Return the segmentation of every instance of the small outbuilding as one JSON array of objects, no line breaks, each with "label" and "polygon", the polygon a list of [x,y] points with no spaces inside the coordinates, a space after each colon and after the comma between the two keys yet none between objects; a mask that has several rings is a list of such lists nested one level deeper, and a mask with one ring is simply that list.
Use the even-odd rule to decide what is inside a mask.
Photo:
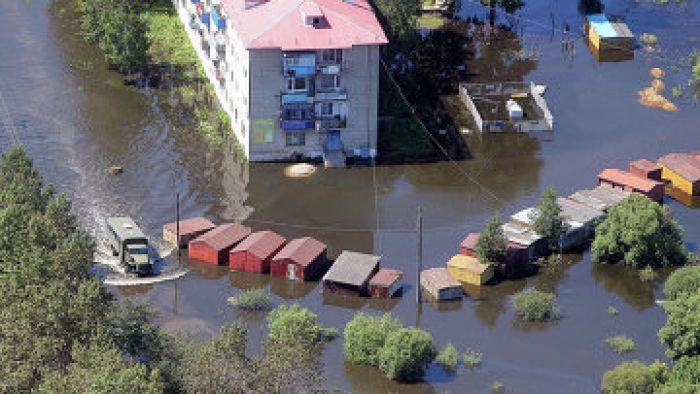
[{"label": "small outbuilding", "polygon": [[391,298],[398,294],[402,290],[403,284],[402,277],[403,279],[403,272],[393,269],[382,268],[373,276],[369,283],[370,295],[374,298]]},{"label": "small outbuilding", "polygon": [[228,265],[229,260],[228,255],[229,251],[241,242],[251,233],[250,229],[234,222],[220,225],[208,232],[196,238],[189,243],[188,250],[188,257],[216,265]]},{"label": "small outbuilding", "polygon": [[271,276],[276,277],[286,278],[290,280],[301,281],[315,280],[319,278],[328,265],[327,252],[327,246],[319,241],[311,237],[304,237],[295,239],[286,244],[274,257],[271,262],[270,269]]},{"label": "small outbuilding", "polygon": [[229,266],[233,270],[257,273],[268,273],[270,270],[271,259],[285,246],[286,239],[273,231],[259,231],[250,235],[242,242],[232,249],[229,254]]},{"label": "small outbuilding", "polygon": [[658,163],[662,170],[662,179],[669,181],[674,188],[680,190],[685,193],[692,196],[696,196],[700,195],[700,155],[695,154],[672,153],[658,158]]},{"label": "small outbuilding", "polygon": [[[525,273],[530,262],[529,255],[529,251],[527,247],[512,242],[508,242],[507,245],[505,261],[501,268],[500,272],[507,278],[513,278],[518,277]],[[475,248],[480,236],[480,233],[470,233],[462,242],[460,245],[460,254],[472,257],[477,257]]]},{"label": "small outbuilding", "polygon": [[327,292],[358,296],[364,296],[369,294],[369,280],[379,271],[380,256],[348,251],[343,251],[333,264],[330,269],[323,278],[323,290]]},{"label": "small outbuilding", "polygon": [[536,233],[530,228],[513,222],[510,222],[503,225],[502,226],[503,231],[509,243],[515,244],[527,250],[527,261],[530,262],[542,256],[547,256],[549,252],[547,238]]},{"label": "small outbuilding", "polygon": [[480,262],[477,258],[464,255],[454,255],[447,263],[447,270],[454,278],[463,284],[466,284],[480,286],[492,279],[494,275],[494,267],[493,265]]},{"label": "small outbuilding", "polygon": [[646,179],[618,169],[608,168],[598,174],[598,179],[599,185],[607,185],[615,188],[619,188],[631,192],[636,192],[644,195],[654,201],[659,203],[663,202],[664,188],[664,184],[660,182]]},{"label": "small outbuilding", "polygon": [[606,212],[611,208],[619,204],[627,198],[632,193],[618,188],[613,188],[606,185],[601,185],[593,189],[586,189],[578,191],[568,197],[568,199],[586,206]]},{"label": "small outbuilding", "polygon": [[561,237],[560,242],[562,249],[567,250],[581,247],[590,239],[594,236],[596,226],[599,220],[602,220],[607,215],[603,211],[580,204],[565,198],[557,198],[557,203],[561,210],[561,216],[566,220],[567,232]]},{"label": "small outbuilding", "polygon": [[432,268],[421,271],[420,278],[420,285],[435,301],[444,301],[462,298],[463,296],[463,288],[460,282],[455,279],[448,271],[446,268]]},{"label": "small outbuilding", "polygon": [[476,245],[480,237],[480,233],[471,233],[460,243],[459,253],[466,256],[476,257]]},{"label": "small outbuilding", "polygon": [[586,22],[584,28],[589,41],[594,48],[602,50],[607,49],[626,51],[634,51],[634,36],[627,25],[621,21],[610,20],[605,14],[592,14],[586,16]]},{"label": "small outbuilding", "polygon": [[658,165],[646,159],[639,159],[629,163],[628,170],[631,174],[644,178],[656,181],[661,181],[662,170]]},{"label": "small outbuilding", "polygon": [[195,217],[179,221],[179,240],[177,233],[178,229],[177,222],[166,223],[163,227],[163,239],[167,244],[176,245],[181,248],[186,247],[190,241],[217,227],[213,222],[206,218],[202,217]]}]

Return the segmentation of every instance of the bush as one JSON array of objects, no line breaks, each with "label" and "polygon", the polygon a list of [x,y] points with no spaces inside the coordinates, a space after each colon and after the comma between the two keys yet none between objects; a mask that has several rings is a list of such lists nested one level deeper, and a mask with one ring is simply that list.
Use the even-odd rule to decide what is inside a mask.
[{"label": "bush", "polygon": [[453,372],[456,370],[458,363],[458,355],[457,351],[450,341],[436,357],[436,362],[444,369],[449,372]]},{"label": "bush", "polygon": [[487,225],[481,233],[476,244],[475,249],[476,254],[481,262],[489,264],[496,264],[505,261],[507,246],[507,240],[501,226],[502,222],[501,221],[500,213],[497,212],[489,221]]},{"label": "bush", "polygon": [[228,299],[229,303],[247,311],[264,311],[269,310],[272,306],[272,302],[267,292],[262,287],[257,289],[245,290],[234,296]]},{"label": "bush", "polygon": [[623,262],[637,268],[649,266],[655,267],[679,265],[685,264],[687,260],[687,251],[684,245],[681,228],[673,218],[668,206],[662,206],[639,194],[634,193],[620,204],[611,209],[607,217],[596,229],[595,239],[590,247],[596,261],[612,263]]},{"label": "bush", "polygon": [[657,277],[657,275],[653,268],[650,266],[646,266],[638,272],[639,277],[642,282],[650,282],[654,281]]},{"label": "bush", "polygon": [[402,328],[398,330],[391,332],[379,354],[379,369],[390,379],[405,382],[415,381],[421,379],[425,373],[425,369],[435,358],[437,353],[430,334],[417,328]]},{"label": "bush", "polygon": [[682,357],[676,362],[669,376],[668,381],[672,383],[688,383],[698,385],[700,385],[700,356],[696,356],[692,357]]},{"label": "bush", "polygon": [[356,314],[352,320],[347,323],[344,332],[344,351],[346,359],[352,363],[379,366],[379,352],[384,345],[389,334],[402,328],[401,322],[388,314],[381,317],[375,317],[360,312]]},{"label": "bush", "polygon": [[631,338],[623,335],[617,335],[619,336],[608,337],[604,342],[613,350],[618,353],[624,353],[633,351],[637,348],[634,342]]},{"label": "bush", "polygon": [[556,298],[554,294],[542,292],[530,287],[515,294],[512,298],[513,305],[516,311],[521,318],[527,321],[546,321],[558,319],[560,315],[560,311],[556,303]]},{"label": "bush", "polygon": [[656,387],[665,381],[668,373],[668,369],[665,364],[657,361],[648,366],[638,361],[632,361],[630,362],[625,362],[604,374],[601,385],[601,390],[605,393],[652,393]]},{"label": "bush", "polygon": [[609,306],[608,309],[608,315],[612,317],[616,316],[620,313],[619,312],[615,307],[611,306]]},{"label": "bush", "polygon": [[333,328],[323,328],[318,323],[316,314],[296,304],[290,306],[282,305],[273,310],[267,317],[269,331],[268,336],[268,340],[274,344],[281,344],[296,343],[314,345],[327,340],[333,339],[337,335],[337,330]]},{"label": "bush", "polygon": [[473,368],[481,363],[483,357],[482,353],[476,350],[468,349],[463,356],[463,360],[465,367],[469,368]]},{"label": "bush", "polygon": [[504,386],[501,382],[498,381],[494,381],[491,386],[491,390],[493,394],[499,394],[503,392]]},{"label": "bush", "polygon": [[700,266],[694,266],[690,267],[681,268],[673,272],[668,278],[665,283],[664,292],[665,297],[669,300],[673,300],[684,294],[691,294],[700,292]]},{"label": "bush", "polygon": [[647,33],[643,33],[640,37],[640,41],[644,44],[648,46],[654,46],[658,44],[658,39],[656,35]]},{"label": "bush", "polygon": [[696,294],[679,297],[676,300],[665,303],[664,306],[668,317],[665,325],[660,329],[658,334],[661,341],[666,346],[666,354],[670,357],[676,359],[686,356],[696,356],[700,355],[700,319],[700,292],[694,293]]}]

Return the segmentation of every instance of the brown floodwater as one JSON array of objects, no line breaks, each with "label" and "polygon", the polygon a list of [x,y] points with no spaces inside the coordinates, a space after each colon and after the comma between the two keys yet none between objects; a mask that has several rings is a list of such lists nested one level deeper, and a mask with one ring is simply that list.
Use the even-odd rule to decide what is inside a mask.
[{"label": "brown floodwater", "polygon": [[[625,15],[634,33],[651,32],[659,37],[662,50],[653,54],[638,53],[630,62],[597,63],[582,40],[574,40],[574,53],[563,53],[559,34],[546,26],[570,24],[576,32],[583,21],[575,2],[529,0],[520,15],[543,24],[520,21],[513,36],[471,42],[473,55],[468,62],[468,81],[521,78],[549,86],[546,97],[555,118],[555,132],[538,135],[472,135],[464,137],[471,159],[465,162],[320,170],[308,178],[286,178],[283,164],[241,164],[232,152],[210,147],[197,136],[166,93],[126,86],[120,76],[106,70],[98,52],[84,43],[68,22],[51,12],[46,0],[5,0],[0,3],[0,89],[20,141],[25,145],[47,180],[71,197],[82,224],[99,238],[106,216],[123,213],[134,216],[155,241],[163,223],[175,219],[176,192],[181,194],[182,216],[206,215],[218,221],[240,219],[256,229],[271,228],[288,237],[312,235],[328,243],[333,256],[345,249],[382,254],[384,266],[400,268],[407,273],[403,299],[382,301],[322,295],[317,283],[302,285],[190,262],[191,273],[174,282],[114,290],[122,296],[146,300],[160,312],[159,323],[167,329],[214,333],[222,325],[240,318],[250,326],[252,348],[258,348],[265,331],[264,315],[238,312],[225,301],[239,289],[267,286],[276,303],[298,302],[316,312],[325,325],[342,328],[358,310],[376,313],[391,312],[406,324],[429,330],[440,348],[451,340],[460,350],[477,349],[483,353],[483,365],[449,376],[433,365],[423,384],[403,385],[388,381],[375,369],[345,364],[340,339],[328,344],[323,356],[328,386],[354,392],[485,392],[496,379],[510,392],[596,393],[603,372],[625,359],[666,360],[656,334],[666,317],[655,301],[660,295],[660,281],[645,284],[627,267],[591,264],[590,254],[566,255],[561,263],[542,268],[536,276],[473,290],[460,302],[415,305],[416,211],[422,206],[425,224],[423,261],[425,267],[442,266],[468,231],[477,231],[496,209],[508,215],[535,202],[542,190],[551,184],[565,194],[594,185],[597,172],[605,166],[621,166],[641,156],[652,159],[671,151],[700,150],[700,110],[689,94],[675,101],[681,110],[673,114],[640,106],[636,92],[650,83],[652,66],[667,69],[666,86],[685,85],[690,75],[687,67],[675,72],[672,64],[700,44],[700,7],[697,2],[659,7],[645,1],[606,1],[607,12]],[[511,294],[532,285],[557,294],[564,318],[548,325],[518,322],[509,301]],[[700,235],[700,211],[666,200],[684,228],[688,246],[697,251]],[[617,356],[602,343],[606,336],[626,334],[637,342],[636,352]],[[13,143],[9,126],[0,127],[0,146],[4,151]],[[484,17],[486,12],[466,1],[461,15]],[[125,173],[115,177],[104,171],[109,165],[123,165]],[[619,317],[608,317],[608,305],[619,309]]]}]

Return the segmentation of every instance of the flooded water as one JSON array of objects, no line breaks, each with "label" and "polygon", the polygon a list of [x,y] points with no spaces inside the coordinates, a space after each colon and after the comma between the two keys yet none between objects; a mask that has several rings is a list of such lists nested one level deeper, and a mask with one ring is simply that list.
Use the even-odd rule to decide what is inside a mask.
[{"label": "flooded water", "polygon": [[[575,55],[561,53],[561,34],[550,28],[568,23],[576,33],[584,21],[575,2],[529,0],[510,39],[478,42],[476,56],[467,63],[470,81],[522,79],[549,86],[546,97],[555,119],[555,132],[542,135],[490,135],[465,137],[472,160],[455,163],[319,170],[308,178],[287,178],[282,164],[241,165],[233,153],[208,147],[169,104],[168,95],[123,85],[121,77],[106,70],[98,52],[86,45],[69,25],[50,12],[46,1],[4,0],[0,4],[0,89],[20,141],[26,146],[47,180],[70,195],[83,225],[100,238],[104,219],[114,213],[134,216],[154,239],[159,239],[161,224],[175,219],[176,193],[180,193],[182,216],[206,215],[219,221],[245,218],[254,229],[271,228],[288,237],[312,235],[328,243],[333,256],[346,249],[383,254],[383,265],[406,271],[404,298],[387,302],[322,295],[317,283],[301,285],[190,262],[191,273],[174,282],[114,290],[126,297],[148,300],[159,312],[162,327],[213,333],[223,324],[240,317],[248,323],[255,347],[264,335],[264,316],[239,312],[227,305],[226,298],[241,289],[267,285],[276,303],[298,302],[318,313],[325,325],[342,328],[356,311],[392,312],[406,324],[430,330],[440,348],[450,340],[461,350],[475,348],[484,353],[483,366],[448,377],[438,367],[430,368],[426,383],[402,386],[384,379],[375,369],[345,365],[340,340],[327,345],[324,359],[329,386],[355,392],[485,392],[496,379],[504,384],[508,392],[596,393],[603,372],[621,361],[666,359],[656,335],[666,316],[654,302],[660,291],[659,283],[642,283],[634,272],[622,267],[591,264],[589,253],[565,256],[563,263],[542,269],[537,276],[482,289],[457,303],[415,306],[416,210],[422,206],[425,224],[423,266],[443,266],[467,232],[478,230],[496,208],[508,215],[535,202],[544,187],[552,185],[565,194],[594,185],[596,172],[607,166],[624,167],[628,161],[642,157],[652,159],[672,151],[700,150],[700,110],[689,96],[679,100],[680,112],[669,113],[640,106],[636,92],[651,82],[651,67],[667,68],[666,86],[686,85],[688,70],[673,71],[673,63],[700,44],[700,7],[697,2],[659,7],[647,1],[606,1],[606,12],[625,15],[634,33],[656,33],[663,51],[652,54],[637,53],[631,62],[597,63],[582,40],[574,40]],[[508,296],[529,285],[557,293],[564,319],[550,324],[525,324],[516,320]],[[687,243],[695,250],[700,239],[700,212],[668,199],[667,203],[686,230]],[[627,356],[616,355],[601,342],[615,333],[633,337],[639,349]],[[461,15],[485,17],[485,10],[466,0]],[[0,128],[0,146],[4,151],[13,143],[11,127]],[[125,167],[122,176],[109,175],[105,169],[113,164]],[[620,315],[610,319],[607,306],[618,308]]]}]

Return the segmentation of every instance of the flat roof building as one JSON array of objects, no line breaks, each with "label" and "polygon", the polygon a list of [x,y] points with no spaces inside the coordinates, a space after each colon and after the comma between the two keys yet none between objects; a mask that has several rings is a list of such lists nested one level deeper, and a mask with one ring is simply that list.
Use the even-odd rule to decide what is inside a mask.
[{"label": "flat roof building", "polygon": [[361,296],[368,295],[369,289],[369,280],[379,271],[380,256],[348,251],[343,251],[333,264],[330,269],[323,278],[323,289],[327,292]]},{"label": "flat roof building", "polygon": [[664,188],[664,184],[660,182],[639,177],[628,172],[612,168],[602,170],[598,175],[598,179],[599,185],[607,185],[615,188],[619,188],[626,191],[635,192],[642,194],[654,201],[659,203],[663,202]]}]

